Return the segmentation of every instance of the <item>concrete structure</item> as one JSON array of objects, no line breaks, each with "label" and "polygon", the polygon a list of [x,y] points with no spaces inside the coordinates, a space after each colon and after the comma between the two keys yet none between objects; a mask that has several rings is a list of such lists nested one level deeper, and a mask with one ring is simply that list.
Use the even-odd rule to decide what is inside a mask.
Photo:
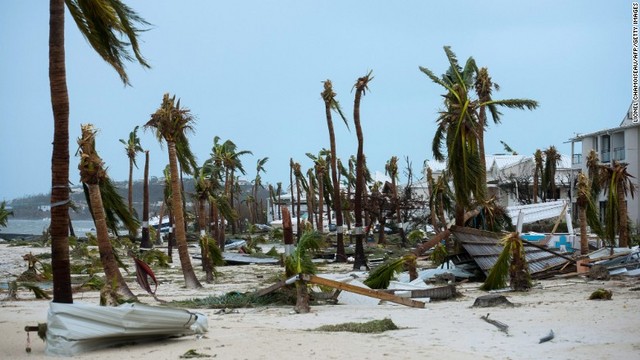
[{"label": "concrete structure", "polygon": [[[586,134],[579,134],[570,140],[571,143],[573,178],[581,171],[587,173],[586,160],[590,150],[596,150],[601,164],[610,164],[613,160],[628,163],[627,170],[634,177],[632,181],[638,191],[640,162],[640,122],[634,122],[632,118],[632,110],[631,106],[618,126]],[[631,222],[636,228],[640,228],[640,194],[636,193],[635,199],[627,197],[627,205]],[[600,194],[599,203],[601,215],[605,205],[604,194]],[[575,203],[575,198],[571,201]]]}]

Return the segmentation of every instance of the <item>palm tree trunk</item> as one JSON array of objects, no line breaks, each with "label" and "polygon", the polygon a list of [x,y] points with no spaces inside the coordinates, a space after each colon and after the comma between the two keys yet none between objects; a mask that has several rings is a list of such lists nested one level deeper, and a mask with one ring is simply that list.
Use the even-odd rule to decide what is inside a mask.
[{"label": "palm tree trunk", "polygon": [[584,255],[588,254],[589,250],[588,244],[587,229],[587,219],[586,210],[585,206],[579,206],[579,210],[578,216],[579,214],[580,232],[580,242],[581,254]]},{"label": "palm tree trunk", "polygon": [[354,122],[356,129],[358,143],[357,152],[355,196],[354,206],[355,218],[355,230],[356,240],[355,257],[353,270],[361,270],[363,267],[368,268],[364,252],[363,242],[364,238],[363,229],[363,194],[365,182],[364,175],[364,168],[363,135],[360,122],[360,103],[363,89],[363,86],[357,86],[364,78],[360,78],[356,85],[356,91],[354,103]]},{"label": "palm tree trunk", "polygon": [[318,181],[318,185],[319,187],[318,192],[319,196],[318,211],[317,225],[318,231],[322,233],[324,229],[323,226],[323,213],[324,207],[323,209],[324,191],[324,180],[322,172],[319,172],[317,177]]},{"label": "palm tree trunk", "polygon": [[175,234],[178,251],[186,287],[190,289],[198,288],[202,287],[196,276],[190,260],[190,256],[186,239],[185,225],[179,175],[177,163],[176,147],[174,142],[167,142],[171,175],[172,193],[172,204],[175,223]]},{"label": "palm tree trunk", "polygon": [[129,211],[133,216],[133,166],[134,166],[133,162],[133,158],[129,158],[129,167],[128,188],[128,206]]},{"label": "palm tree trunk", "polygon": [[51,100],[54,123],[54,129],[52,158],[51,221],[50,228],[51,240],[53,283],[53,302],[60,303],[73,303],[70,269],[68,235],[70,219],[68,210],[69,192],[69,102],[66,78],[64,25],[65,7],[64,0],[50,0],[49,47],[49,75]]},{"label": "palm tree trunk", "polygon": [[91,207],[96,228],[96,233],[101,262],[106,276],[107,284],[117,284],[117,292],[123,296],[128,300],[135,300],[136,298],[124,280],[118,266],[108,233],[108,229],[100,189],[99,184],[88,184],[89,196],[91,200]]},{"label": "palm tree trunk", "polygon": [[145,151],[145,164],[144,173],[143,196],[143,216],[142,220],[141,243],[141,248],[150,248],[153,246],[150,240],[149,233],[149,151]]},{"label": "palm tree trunk", "polygon": [[621,184],[617,184],[616,188],[617,194],[618,209],[619,235],[619,247],[629,247],[628,222],[628,215],[626,199],[625,200],[624,186]]},{"label": "palm tree trunk", "polygon": [[[447,227],[443,231],[433,236],[432,238],[418,246],[414,251],[415,256],[421,256],[423,253],[439,243],[450,236],[451,232]],[[464,216],[464,221],[476,216],[480,213],[478,209],[467,212]]]}]

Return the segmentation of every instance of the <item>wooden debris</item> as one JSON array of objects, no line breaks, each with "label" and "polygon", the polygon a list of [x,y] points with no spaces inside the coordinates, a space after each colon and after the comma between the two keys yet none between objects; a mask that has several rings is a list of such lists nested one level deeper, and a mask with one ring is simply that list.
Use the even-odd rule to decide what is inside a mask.
[{"label": "wooden debris", "polygon": [[482,316],[481,317],[482,319],[491,324],[495,326],[501,331],[508,334],[508,325],[505,324],[499,321],[491,319],[489,319],[489,313],[486,314],[488,315]]},{"label": "wooden debris", "polygon": [[554,333],[552,329],[549,334],[544,337],[542,337],[539,341],[539,343],[543,343],[552,340],[554,337]]}]

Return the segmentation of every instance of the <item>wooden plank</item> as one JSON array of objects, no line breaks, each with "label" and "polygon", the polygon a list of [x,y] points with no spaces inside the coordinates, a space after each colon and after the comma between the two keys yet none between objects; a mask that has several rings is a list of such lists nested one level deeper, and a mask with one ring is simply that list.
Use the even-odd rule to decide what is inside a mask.
[{"label": "wooden plank", "polygon": [[332,287],[341,290],[347,291],[358,294],[396,303],[410,307],[421,308],[425,308],[425,303],[411,299],[399,297],[395,295],[371,289],[356,286],[340,282],[319,277],[314,275],[300,274],[299,277],[303,280],[314,284]]},{"label": "wooden plank", "polygon": [[446,286],[424,289],[392,289],[380,290],[386,293],[393,293],[401,291],[410,291],[410,298],[430,298],[434,300],[442,300],[449,299],[455,296],[456,292],[455,285],[446,285]]}]

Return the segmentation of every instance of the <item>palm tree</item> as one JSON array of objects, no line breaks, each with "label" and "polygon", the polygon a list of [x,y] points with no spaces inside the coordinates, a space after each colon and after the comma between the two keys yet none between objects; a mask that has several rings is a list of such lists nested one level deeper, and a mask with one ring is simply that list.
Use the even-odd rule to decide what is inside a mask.
[{"label": "palm tree", "polygon": [[587,232],[587,225],[591,226],[592,230],[597,234],[603,235],[594,200],[594,196],[591,187],[589,178],[583,173],[578,174],[577,187],[577,196],[578,214],[580,229],[580,246],[581,254],[584,255],[588,254],[589,250]]},{"label": "palm tree", "polygon": [[13,212],[6,209],[6,203],[7,202],[4,201],[0,202],[0,226],[2,227],[6,227],[8,223],[8,217],[14,215]]},{"label": "palm tree", "polygon": [[[498,110],[498,106],[503,106],[509,108],[513,108],[533,110],[539,106],[537,102],[532,100],[524,99],[493,100],[491,96],[493,88],[498,92],[500,88],[498,84],[493,83],[486,67],[479,68],[475,67],[476,77],[474,85],[476,93],[478,97],[478,106],[477,118],[479,131],[478,134],[478,140],[479,154],[481,161],[482,170],[485,175],[484,181],[486,185],[486,162],[484,146],[484,133],[485,129],[488,125],[486,111],[488,109],[495,124],[500,123],[500,116],[502,115]],[[506,148],[509,147],[503,142]]]},{"label": "palm tree", "polygon": [[[140,17],[130,8],[117,0],[80,1],[76,0],[50,0],[49,45],[49,78],[54,127],[52,158],[51,223],[50,229],[51,235],[52,262],[54,285],[52,302],[65,303],[73,303],[70,272],[68,237],[69,221],[68,205],[70,196],[69,183],[69,101],[66,78],[64,28],[65,18],[64,14],[66,2],[72,17],[91,46],[102,58],[116,70],[125,85],[130,83],[122,60],[135,61],[127,49],[130,45],[137,61],[144,67],[150,67],[140,53],[137,37],[140,31],[135,24],[147,25],[146,21]],[[120,35],[126,37],[128,41],[122,40]]]},{"label": "palm tree", "polygon": [[538,203],[539,190],[539,186],[540,180],[544,178],[543,173],[543,154],[541,150],[537,149],[534,154],[534,161],[535,165],[533,177],[533,185],[534,203]]},{"label": "palm tree", "polygon": [[[465,209],[471,208],[473,200],[483,200],[486,192],[485,175],[482,170],[478,140],[481,130],[475,116],[477,101],[472,101],[469,97],[469,89],[472,84],[475,66],[475,61],[471,57],[467,60],[464,69],[460,68],[456,57],[449,47],[444,47],[450,66],[446,74],[439,78],[430,70],[420,66],[420,70],[428,76],[435,83],[445,88],[447,92],[444,96],[445,109],[441,111],[437,121],[438,126],[432,144],[434,159],[438,161],[447,161],[447,168],[451,175],[453,183],[456,202],[455,218],[457,226],[463,226]],[[447,156],[441,151],[443,142],[446,144]]]},{"label": "palm tree", "polygon": [[155,113],[151,115],[151,119],[145,124],[145,128],[153,129],[159,142],[166,141],[168,152],[171,177],[172,199],[172,210],[176,225],[175,230],[175,234],[186,288],[198,288],[202,287],[196,276],[190,261],[190,256],[188,251],[184,223],[184,216],[178,167],[176,144],[183,144],[183,146],[188,147],[188,141],[185,133],[192,130],[193,117],[188,109],[180,107],[180,100],[176,102],[175,95],[171,98],[168,93],[165,93],[160,107]]},{"label": "palm tree", "polygon": [[144,181],[143,186],[143,224],[141,234],[141,242],[140,246],[143,248],[150,248],[153,246],[150,240],[149,229],[149,153],[148,149],[145,153]]},{"label": "palm tree", "polygon": [[363,240],[364,236],[363,221],[363,196],[365,184],[365,161],[363,147],[363,136],[360,118],[360,107],[361,97],[366,94],[368,88],[368,84],[373,78],[370,70],[367,75],[358,78],[354,86],[356,90],[354,101],[354,121],[358,142],[356,165],[356,176],[355,195],[354,208],[356,240],[355,258],[353,266],[354,270],[359,270],[363,267],[368,267],[364,253]]},{"label": "palm tree", "polygon": [[342,206],[340,188],[338,177],[337,158],[336,142],[332,118],[332,111],[336,111],[341,117],[348,129],[348,123],[340,107],[338,102],[335,98],[336,94],[332,88],[331,80],[327,80],[323,83],[324,89],[321,94],[325,105],[325,116],[326,116],[330,142],[331,162],[331,178],[333,186],[333,197],[334,211],[336,215],[336,235],[337,239],[336,262],[346,262],[347,259],[345,253],[343,233],[343,225]]},{"label": "palm tree", "polygon": [[79,149],[78,154],[80,157],[79,167],[81,180],[88,188],[92,214],[96,228],[96,232],[101,261],[107,280],[107,284],[115,284],[117,288],[116,292],[128,299],[136,299],[135,295],[131,292],[120,272],[114,251],[110,242],[108,232],[107,218],[105,214],[100,186],[104,182],[108,179],[104,163],[95,150],[95,140],[96,132],[91,124],[82,125],[82,136],[78,140]]},{"label": "palm tree", "polygon": [[397,187],[398,173],[398,157],[392,156],[385,166],[385,173],[391,177],[392,183],[394,204],[395,208],[396,216],[396,221],[398,224],[402,243],[402,247],[406,247],[406,238],[402,224],[400,200],[399,199]]},{"label": "palm tree", "polygon": [[[269,159],[268,157],[264,157],[266,158],[259,159],[257,160],[256,169],[256,176],[254,181],[253,192],[253,198],[257,200],[258,198],[258,189],[261,188],[265,188],[262,184],[260,173],[260,172],[264,172],[266,173],[264,166]],[[255,207],[254,214],[258,215],[259,212],[257,206],[257,201],[255,205]],[[254,221],[262,221],[257,219]]]},{"label": "palm tree", "polygon": [[611,245],[615,244],[615,237],[617,232],[620,247],[629,247],[628,213],[626,197],[629,196],[633,199],[635,195],[635,186],[632,181],[633,176],[628,172],[627,168],[628,164],[613,160],[609,166],[605,165],[600,166],[601,171],[600,176],[600,185],[604,192],[607,198],[605,213],[605,234]]},{"label": "palm tree", "polygon": [[548,149],[544,150],[545,157],[544,180],[545,187],[550,193],[552,199],[557,199],[556,192],[556,186],[555,181],[557,166],[561,160],[561,156],[558,152],[555,146],[550,146]]},{"label": "palm tree", "polygon": [[213,268],[208,249],[209,249],[206,221],[207,220],[205,208],[210,199],[212,191],[212,184],[210,180],[209,170],[206,165],[195,170],[196,176],[194,180],[194,194],[196,198],[198,206],[197,216],[200,233],[202,267],[205,272],[206,280],[207,284],[213,282]]},{"label": "palm tree", "polygon": [[506,278],[509,277],[510,281],[510,287],[515,291],[525,291],[531,288],[531,279],[522,240],[517,232],[513,232],[506,235],[501,242],[504,247],[496,262],[490,271],[481,289],[486,290],[492,290],[504,288],[506,285]]},{"label": "palm tree", "polygon": [[133,169],[134,165],[137,169],[136,158],[136,154],[144,151],[140,144],[140,139],[137,135],[137,131],[140,126],[135,126],[133,131],[130,132],[128,140],[120,139],[120,142],[125,145],[125,151],[129,159],[128,202],[129,210],[133,215]]}]

